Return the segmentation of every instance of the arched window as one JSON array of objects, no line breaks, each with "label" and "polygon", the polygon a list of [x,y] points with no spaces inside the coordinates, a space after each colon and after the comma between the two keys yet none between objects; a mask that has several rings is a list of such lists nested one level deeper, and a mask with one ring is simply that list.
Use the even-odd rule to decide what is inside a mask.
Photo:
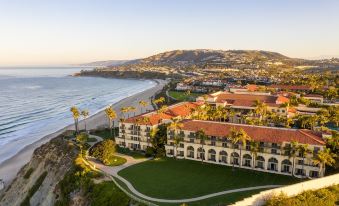
[{"label": "arched window", "polygon": [[272,157],[268,160],[268,168],[266,169],[273,171],[278,171],[277,167],[278,161],[276,158]]},{"label": "arched window", "polygon": [[256,159],[255,168],[257,168],[264,169],[265,161],[264,157],[260,156],[257,156]]},{"label": "arched window", "polygon": [[219,162],[226,163],[227,163],[227,157],[228,155],[226,151],[220,151],[219,154],[219,159],[220,157]]},{"label": "arched window", "polygon": [[214,161],[215,163],[216,159],[216,151],[214,149],[210,149],[209,151],[208,149],[208,160],[210,161]]},{"label": "arched window", "polygon": [[243,156],[243,161],[242,159],[243,164],[242,165],[247,167],[251,167],[252,163],[251,165],[252,159],[251,155],[247,154],[246,154],[244,155]]},{"label": "arched window", "polygon": [[198,150],[198,157],[196,158],[205,160],[205,150],[201,147],[199,148],[198,148],[197,152]]},{"label": "arched window", "polygon": [[239,154],[235,152],[234,151],[231,155],[231,163],[235,165],[239,165]]},{"label": "arched window", "polygon": [[281,166],[281,172],[287,173],[291,173],[291,166],[292,164],[290,160],[286,159],[282,161]]},{"label": "arched window", "polygon": [[194,158],[194,148],[192,146],[188,146],[190,147],[187,147],[187,157],[190,158]]}]

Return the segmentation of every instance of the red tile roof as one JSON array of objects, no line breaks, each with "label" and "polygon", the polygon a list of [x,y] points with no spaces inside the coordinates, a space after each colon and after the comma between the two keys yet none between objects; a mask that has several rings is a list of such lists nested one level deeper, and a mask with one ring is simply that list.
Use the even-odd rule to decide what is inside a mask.
[{"label": "red tile roof", "polygon": [[[197,107],[202,104],[201,103],[195,102],[184,102],[169,106],[167,110],[163,113],[157,113],[157,111],[146,113],[129,118],[124,121],[127,123],[134,123],[138,120],[140,121],[139,124],[142,125],[154,125],[158,124],[163,120],[169,120],[178,116],[185,117],[191,114],[191,110]],[[145,116],[149,120],[148,122],[144,120]]]},{"label": "red tile roof", "polygon": [[287,142],[296,141],[302,144],[319,145],[323,146],[325,143],[321,138],[313,133],[309,130],[293,129],[280,128],[270,127],[257,126],[237,124],[216,122],[209,121],[191,120],[184,120],[182,130],[192,131],[195,132],[201,129],[203,129],[208,136],[225,137],[229,134],[232,128],[238,130],[242,128],[253,140],[260,142],[280,143]]},{"label": "red tile roof", "polygon": [[227,104],[230,104],[234,106],[244,106],[249,107],[253,106],[255,101],[258,100],[265,103],[270,106],[278,106],[278,105],[289,101],[289,99],[285,97],[281,96],[267,95],[244,94],[236,94],[224,92],[215,96],[217,96],[216,102],[218,103],[222,103],[227,102]]}]

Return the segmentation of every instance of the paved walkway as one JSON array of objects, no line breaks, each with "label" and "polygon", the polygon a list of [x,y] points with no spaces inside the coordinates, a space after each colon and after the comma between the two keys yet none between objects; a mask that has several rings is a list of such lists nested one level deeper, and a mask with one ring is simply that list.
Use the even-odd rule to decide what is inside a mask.
[{"label": "paved walkway", "polygon": [[233,193],[253,190],[260,189],[266,189],[280,187],[283,185],[268,185],[251,187],[235,189],[218,192],[193,198],[179,199],[168,199],[154,198],[143,194],[136,190],[132,184],[128,181],[122,177],[118,175],[118,172],[130,166],[149,160],[150,159],[144,158],[146,159],[134,159],[133,157],[121,154],[116,154],[116,156],[119,156],[124,158],[128,161],[124,164],[119,166],[112,167],[110,166],[106,166],[92,158],[89,157],[88,160],[98,169],[118,179],[124,183],[133,194],[146,200],[155,202],[168,203],[181,203],[192,202],[206,199],[222,195]]}]

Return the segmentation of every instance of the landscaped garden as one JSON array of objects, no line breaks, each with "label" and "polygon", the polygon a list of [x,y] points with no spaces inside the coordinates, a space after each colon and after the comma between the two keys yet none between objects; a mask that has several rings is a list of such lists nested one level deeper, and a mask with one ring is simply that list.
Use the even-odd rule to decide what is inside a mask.
[{"label": "landscaped garden", "polygon": [[186,92],[170,91],[169,90],[169,95],[174,98],[178,100],[179,101],[193,101],[197,98],[196,97],[203,95],[200,93],[193,93],[187,94]]},{"label": "landscaped garden", "polygon": [[[177,160],[170,158],[164,158],[157,160],[152,160],[131,166],[119,172],[118,174],[127,180],[140,192],[151,197],[167,199],[176,199],[191,198],[227,190],[250,187],[268,185],[285,185],[295,183],[300,180],[292,177],[237,168],[232,171],[232,167],[211,164],[188,160]],[[234,201],[242,199],[246,193],[248,197],[252,192],[241,192],[239,193],[229,194],[224,196]],[[220,201],[226,198],[223,196],[213,198]]]}]

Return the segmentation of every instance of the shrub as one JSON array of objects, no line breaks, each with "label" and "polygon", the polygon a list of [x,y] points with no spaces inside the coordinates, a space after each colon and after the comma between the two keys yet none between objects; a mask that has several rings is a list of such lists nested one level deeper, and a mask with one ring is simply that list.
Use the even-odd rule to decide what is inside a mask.
[{"label": "shrub", "polygon": [[109,164],[109,160],[113,158],[116,150],[116,146],[113,140],[107,139],[97,144],[91,149],[90,154],[94,157],[101,161],[105,164]]},{"label": "shrub", "polygon": [[130,198],[124,193],[119,189],[116,186],[113,182],[102,182],[102,183],[94,185],[93,186],[92,191],[89,196],[91,200],[91,206],[108,206],[112,205],[117,206],[124,206],[129,205]]},{"label": "shrub", "polygon": [[34,170],[33,168],[29,168],[25,174],[24,177],[24,179],[28,179],[30,177]]},{"label": "shrub", "polygon": [[322,206],[331,206],[336,205],[336,204],[339,200],[339,185],[335,185],[330,187],[317,190],[309,190],[301,193],[293,197],[288,197],[284,194],[279,194],[278,196],[274,196],[268,200],[267,201],[265,205],[268,206]]},{"label": "shrub", "polygon": [[21,204],[21,206],[30,206],[30,200],[31,198],[40,187],[47,175],[48,174],[46,170],[45,172],[42,173],[37,180],[33,186],[29,189],[28,193],[25,198]]},{"label": "shrub", "polygon": [[151,157],[154,156],[155,153],[154,148],[150,147],[149,146],[146,150],[145,156],[147,157]]}]

